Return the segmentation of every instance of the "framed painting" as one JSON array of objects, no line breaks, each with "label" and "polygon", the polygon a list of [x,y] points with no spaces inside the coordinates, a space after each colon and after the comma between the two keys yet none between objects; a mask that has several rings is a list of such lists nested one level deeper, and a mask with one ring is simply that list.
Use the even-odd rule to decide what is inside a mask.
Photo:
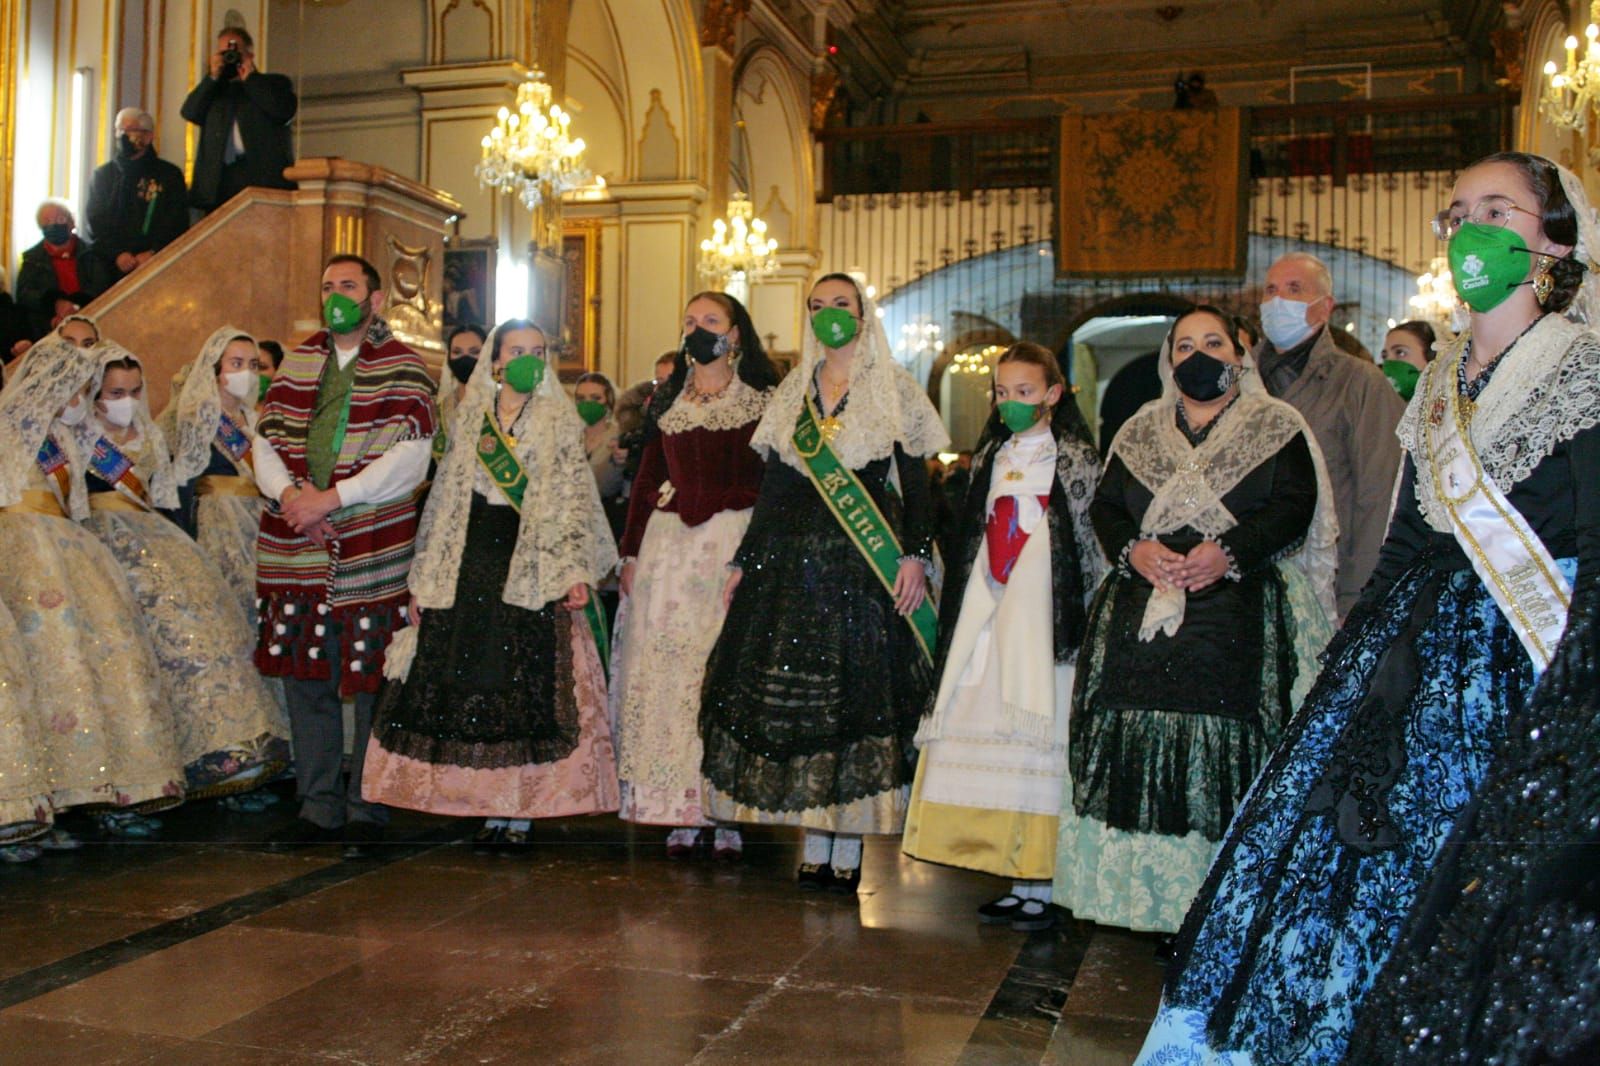
[{"label": "framed painting", "polygon": [[452,240],[443,252],[442,297],[443,303],[442,324],[446,335],[456,326],[473,325],[488,329],[494,326],[495,265],[497,254],[497,242],[493,237],[467,240]]},{"label": "framed painting", "polygon": [[562,253],[564,276],[561,334],[567,343],[567,360],[562,365],[563,381],[570,369],[573,378],[586,371],[596,369],[599,364],[598,341],[598,306],[599,246],[597,225],[571,224],[563,232]]}]

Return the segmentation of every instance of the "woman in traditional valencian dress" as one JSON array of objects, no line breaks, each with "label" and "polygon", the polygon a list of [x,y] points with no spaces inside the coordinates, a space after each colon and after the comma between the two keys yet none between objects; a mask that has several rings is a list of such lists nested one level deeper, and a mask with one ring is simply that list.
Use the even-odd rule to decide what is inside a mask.
[{"label": "woman in traditional valencian dress", "polygon": [[802,887],[852,893],[859,887],[862,835],[900,833],[915,765],[912,739],[930,694],[937,616],[927,594],[934,521],[925,459],[948,445],[948,435],[921,386],[896,363],[874,306],[855,279],[834,273],[819,280],[807,300],[812,322],[799,367],[776,389],[751,443],[767,459],[760,496],[728,577],[729,612],[707,667],[700,720],[709,817],[720,820],[798,826],[807,829],[798,880]]},{"label": "woman in traditional valencian dress", "polygon": [[257,624],[255,543],[264,501],[256,486],[251,449],[261,363],[254,338],[232,326],[222,326],[208,338],[158,422],[172,452],[172,470],[178,487],[181,523],[214,562],[238,600],[253,628]]},{"label": "woman in traditional valencian dress", "polygon": [[[683,349],[668,380],[656,390],[646,414],[644,450],[632,491],[626,528],[621,542],[623,605],[619,611],[611,690],[622,782],[622,819],[672,827],[665,846],[672,857],[691,854],[702,826],[712,825],[704,810],[698,718],[705,661],[722,628],[727,567],[745,532],[760,488],[763,463],[748,444],[778,379],[744,306],[726,294],[710,292],[696,295],[685,308]],[[738,829],[725,825],[714,830],[714,850],[720,857],[733,858],[743,849]]]},{"label": "woman in traditional valencian dress", "polygon": [[1239,802],[1274,750],[1287,722],[1317,676],[1317,657],[1333,634],[1337,525],[1330,487],[1317,444],[1295,408],[1268,396],[1228,317],[1213,307],[1199,307],[1177,318],[1159,357],[1163,394],[1123,424],[1115,439],[1090,512],[1105,555],[1117,561],[1091,612],[1072,713],[1069,765],[1072,785],[1063,805],[1054,899],[1080,919],[1162,934],[1176,933]]},{"label": "woman in traditional valencian dress", "polygon": [[1106,567],[1087,510],[1100,472],[1099,458],[1053,352],[1026,342],[1008,347],[995,362],[995,407],[973,459],[973,480],[963,505],[943,593],[938,657],[942,673],[935,700],[916,737],[921,753],[904,835],[904,851],[913,857],[990,873],[1010,880],[1010,891],[978,909],[980,921],[1027,930],[1046,928],[1054,921],[1048,909],[1066,764],[1066,738],[1075,664],[1085,628],[1086,608]]},{"label": "woman in traditional valencian dress", "polygon": [[104,341],[94,350],[100,362],[92,383],[93,415],[73,430],[79,449],[86,458],[90,516],[88,524],[117,559],[140,606],[142,620],[161,665],[172,707],[189,799],[232,794],[258,788],[287,765],[289,729],[281,707],[253,665],[254,632],[239,601],[212,560],[168,517],[178,506],[177,484],[164,438],[149,415],[140,360],[114,342]]},{"label": "woman in traditional valencian dress", "polygon": [[86,461],[72,428],[92,417],[91,383],[100,365],[95,352],[56,333],[32,346],[0,397],[0,560],[0,598],[14,618],[21,648],[35,680],[33,711],[40,721],[51,807],[57,812],[79,806],[101,811],[101,827],[116,835],[147,836],[158,827],[144,815],[180,803],[184,795],[183,774],[170,705],[157,660],[119,561],[78,520],[90,515],[84,480]]},{"label": "woman in traditional valencian dress", "polygon": [[598,615],[588,612],[594,584],[615,566],[615,548],[581,444],[582,424],[546,362],[546,337],[531,322],[511,319],[492,332],[462,400],[423,516],[409,580],[411,627],[391,651],[361,781],[365,800],[446,815],[487,817],[476,841],[480,846],[514,848],[528,844],[531,819],[616,811],[619,798],[606,702],[606,683],[596,641]]},{"label": "woman in traditional valencian dress", "polygon": [[1407,452],[1390,530],[1376,573],[1327,653],[1325,670],[1233,825],[1180,936],[1164,999],[1141,1062],[1332,1063],[1344,1056],[1354,1014],[1383,967],[1421,885],[1546,665],[1563,654],[1563,632],[1580,559],[1587,575],[1600,523],[1600,338],[1563,318],[1584,273],[1574,249],[1595,227],[1578,179],[1540,157],[1506,152],[1465,169],[1434,226],[1447,245],[1457,291],[1471,310],[1470,328],[1426,368],[1398,432]]}]

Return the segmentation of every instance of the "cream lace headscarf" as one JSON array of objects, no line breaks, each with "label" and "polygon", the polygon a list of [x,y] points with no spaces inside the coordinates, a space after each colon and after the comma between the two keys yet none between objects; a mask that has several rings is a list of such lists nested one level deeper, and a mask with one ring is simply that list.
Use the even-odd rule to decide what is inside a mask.
[{"label": "cream lace headscarf", "polygon": [[[141,434],[141,449],[135,464],[136,471],[145,484],[152,504],[156,508],[170,510],[178,507],[177,483],[166,441],[150,412],[146,392],[142,392],[135,405],[134,424]],[[107,364],[121,360],[130,360],[139,366],[141,375],[147,379],[142,362],[137,356],[114,341],[104,338],[92,351],[95,363],[89,395],[91,400],[98,395],[106,372]],[[97,442],[105,430],[92,411],[90,416],[71,430],[85,459],[92,455]]]},{"label": "cream lace headscarf", "polygon": [[[597,584],[617,563],[616,549],[582,442],[583,424],[559,382],[553,364],[526,403],[513,449],[528,479],[517,539],[502,597],[504,602],[533,611],[563,597],[574,584]],[[421,522],[408,586],[424,609],[453,607],[474,485],[478,446],[485,414],[492,418],[497,386],[492,377],[493,351],[503,325],[490,332],[449,430],[449,448],[439,466]]]},{"label": "cream lace headscarf", "polygon": [[67,455],[74,474],[68,508],[70,516],[81,520],[89,515],[83,479],[83,457],[69,428],[56,420],[63,407],[92,380],[99,365],[96,350],[81,348],[54,332],[31,346],[0,396],[0,507],[17,504],[30,480],[39,449],[53,428],[56,441]]},{"label": "cream lace headscarf", "polygon": [[[1179,393],[1173,377],[1170,333],[1158,360],[1163,395],[1143,406],[1119,431],[1110,449],[1154,496],[1141,522],[1141,537],[1149,539],[1190,526],[1211,540],[1238,524],[1221,498],[1298,434],[1303,436],[1313,459],[1317,483],[1317,503],[1304,542],[1282,562],[1302,570],[1329,622],[1337,618],[1335,596],[1337,521],[1332,490],[1322,453],[1302,416],[1292,406],[1268,395],[1249,352],[1244,353],[1238,400],[1225,412],[1202,444],[1192,446],[1175,422]],[[1172,636],[1182,624],[1187,599],[1183,589],[1152,592],[1139,632],[1140,640],[1152,640],[1157,630]]]},{"label": "cream lace headscarf", "polygon": [[[874,300],[867,298],[861,278],[854,279],[862,313],[860,336],[851,363],[847,405],[840,418],[841,427],[831,447],[847,468],[858,470],[873,461],[891,456],[897,443],[912,457],[925,458],[949,447],[950,439],[939,414],[915,379],[895,361]],[[750,444],[766,458],[775,453],[801,473],[806,469],[792,442],[795,426],[818,367],[827,353],[807,324],[799,366],[776,388]]]},{"label": "cream lace headscarf", "polygon": [[[177,390],[158,420],[172,451],[172,465],[178,484],[185,484],[201,474],[208,467],[222,412],[217,369],[226,348],[236,339],[242,339],[255,346],[255,338],[242,330],[224,324],[208,338],[195,360],[185,368]],[[241,430],[248,430],[248,425],[240,425]]]},{"label": "cream lace headscarf", "polygon": [[[1578,237],[1573,256],[1587,268],[1580,288],[1565,314],[1548,314],[1523,335],[1475,402],[1468,436],[1484,469],[1503,493],[1527,477],[1559,444],[1600,423],[1600,317],[1600,278],[1593,255],[1600,250],[1600,220],[1579,179],[1567,169],[1552,163],[1578,219]],[[1425,446],[1422,419],[1432,404],[1456,391],[1456,366],[1472,336],[1468,327],[1425,368],[1397,431],[1403,446],[1413,458],[1416,475],[1416,496],[1425,521],[1437,532],[1452,533],[1454,527],[1438,496]]]}]

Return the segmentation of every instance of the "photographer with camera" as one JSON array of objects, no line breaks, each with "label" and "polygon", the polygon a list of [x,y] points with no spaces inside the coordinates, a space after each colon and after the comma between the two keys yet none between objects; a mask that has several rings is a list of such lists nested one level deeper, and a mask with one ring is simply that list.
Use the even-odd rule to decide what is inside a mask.
[{"label": "photographer with camera", "polygon": [[189,94],[180,110],[185,120],[201,127],[200,145],[194,167],[190,201],[202,214],[211,211],[248,186],[294,189],[282,173],[293,161],[289,124],[297,110],[297,97],[291,80],[284,75],[264,73],[256,67],[252,37],[241,27],[227,27],[218,34],[216,52],[210,57],[208,73]]}]

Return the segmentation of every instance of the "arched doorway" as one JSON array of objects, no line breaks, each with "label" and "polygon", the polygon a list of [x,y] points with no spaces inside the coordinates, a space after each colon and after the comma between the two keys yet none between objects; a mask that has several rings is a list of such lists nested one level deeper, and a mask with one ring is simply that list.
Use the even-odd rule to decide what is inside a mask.
[{"label": "arched doorway", "polygon": [[1117,296],[1086,308],[1069,323],[1063,343],[1057,348],[1057,357],[1073,386],[1081,410],[1105,453],[1117,428],[1142,404],[1160,394],[1159,378],[1155,366],[1155,355],[1175,316],[1192,305],[1190,300],[1170,292],[1152,291]]}]

